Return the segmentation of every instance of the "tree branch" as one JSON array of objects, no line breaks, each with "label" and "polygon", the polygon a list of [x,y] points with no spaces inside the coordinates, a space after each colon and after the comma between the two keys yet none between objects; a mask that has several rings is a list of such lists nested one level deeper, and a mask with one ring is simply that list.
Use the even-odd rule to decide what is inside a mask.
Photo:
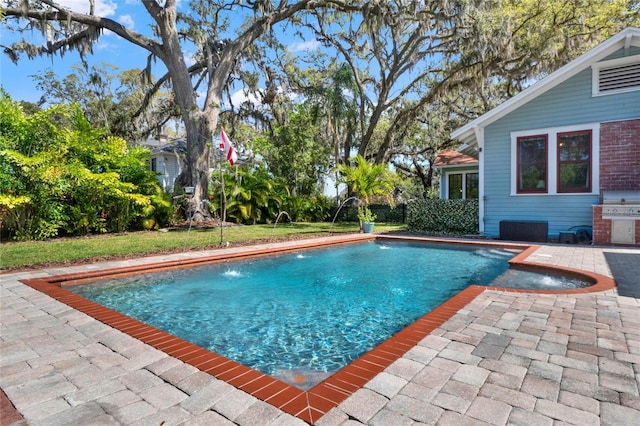
[{"label": "tree branch", "polygon": [[[88,26],[111,31],[133,44],[143,48],[158,56],[161,56],[161,45],[156,41],[136,32],[130,30],[119,23],[108,18],[74,12],[55,5],[59,11],[40,11],[32,9],[25,11],[19,8],[11,8],[3,9],[3,13],[5,17],[26,18],[40,22],[46,21],[63,22],[73,22]],[[76,45],[80,40],[85,39],[91,34],[87,28],[78,33],[74,34],[59,42],[47,49],[43,49],[43,53],[47,53],[52,54],[62,47]]]}]

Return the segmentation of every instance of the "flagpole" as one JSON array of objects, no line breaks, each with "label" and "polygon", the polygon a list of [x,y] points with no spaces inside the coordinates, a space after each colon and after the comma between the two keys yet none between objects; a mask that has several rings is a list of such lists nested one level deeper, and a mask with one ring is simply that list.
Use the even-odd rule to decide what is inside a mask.
[{"label": "flagpole", "polygon": [[[231,142],[225,133],[223,128],[221,128],[221,133],[220,135],[221,139],[220,148],[224,151],[224,156],[229,163],[233,166],[237,160],[237,156],[231,143]],[[226,219],[226,197],[224,185],[224,178],[222,170],[222,163],[223,161],[221,157],[220,162],[220,170],[221,192],[221,228],[220,243],[222,246],[223,240],[223,229],[224,223]]]},{"label": "flagpole", "polygon": [[223,228],[225,220],[226,212],[226,200],[224,184],[224,178],[222,168],[222,163],[223,161],[222,156],[219,156],[219,170],[221,186],[220,199],[221,216],[220,231],[220,245],[224,244],[223,243]]}]

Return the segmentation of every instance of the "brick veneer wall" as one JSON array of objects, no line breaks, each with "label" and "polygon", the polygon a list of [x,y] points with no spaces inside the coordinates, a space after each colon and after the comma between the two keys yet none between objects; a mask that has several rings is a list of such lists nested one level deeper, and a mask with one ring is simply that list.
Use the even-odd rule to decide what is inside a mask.
[{"label": "brick veneer wall", "polygon": [[615,190],[640,190],[640,119],[606,123],[602,123],[600,129],[600,191]]},{"label": "brick veneer wall", "polygon": [[[600,129],[600,191],[621,190],[640,190],[640,119],[615,122],[602,123]],[[593,209],[593,245],[611,245],[611,220],[602,218],[602,205],[595,205]],[[640,246],[640,220],[635,220],[636,246]]]}]

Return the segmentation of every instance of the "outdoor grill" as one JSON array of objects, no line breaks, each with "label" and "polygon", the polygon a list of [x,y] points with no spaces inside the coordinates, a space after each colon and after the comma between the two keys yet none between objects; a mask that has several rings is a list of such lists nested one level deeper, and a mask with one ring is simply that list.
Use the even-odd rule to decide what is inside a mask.
[{"label": "outdoor grill", "polygon": [[635,221],[640,220],[640,191],[619,191],[603,191],[602,196],[602,219],[606,219],[611,220],[611,243],[626,244],[635,244],[636,240],[635,229]]},{"label": "outdoor grill", "polygon": [[603,191],[602,199],[603,209],[603,218],[607,218],[614,219],[619,218],[640,219],[640,191]]}]

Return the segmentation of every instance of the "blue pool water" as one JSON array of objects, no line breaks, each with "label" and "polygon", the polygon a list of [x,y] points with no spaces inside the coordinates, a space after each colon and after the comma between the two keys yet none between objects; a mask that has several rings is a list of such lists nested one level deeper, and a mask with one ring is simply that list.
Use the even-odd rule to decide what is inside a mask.
[{"label": "blue pool water", "polygon": [[133,276],[68,287],[73,292],[255,369],[277,377],[288,371],[335,372],[391,336],[471,284],[488,284],[508,272],[508,261],[515,253],[497,249],[466,249],[401,242],[367,242],[238,261]]}]

